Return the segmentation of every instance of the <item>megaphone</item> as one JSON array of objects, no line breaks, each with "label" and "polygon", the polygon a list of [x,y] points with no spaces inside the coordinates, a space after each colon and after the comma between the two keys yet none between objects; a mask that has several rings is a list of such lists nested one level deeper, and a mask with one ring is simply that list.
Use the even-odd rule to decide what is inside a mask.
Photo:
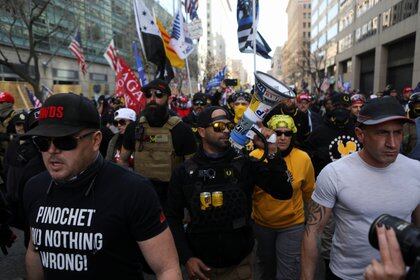
[{"label": "megaphone", "polygon": [[[241,119],[232,131],[230,135],[230,141],[233,147],[238,151],[242,151],[253,138],[256,133],[265,144],[265,152],[262,160],[264,159],[267,153],[267,142],[256,126],[257,122],[261,122],[268,113],[279,104],[282,100],[295,98],[295,93],[288,86],[269,75],[262,72],[258,71],[254,73],[255,77],[255,83],[254,92],[249,106]],[[273,139],[269,140],[272,143]],[[275,141],[275,135],[274,137],[274,143]]]}]

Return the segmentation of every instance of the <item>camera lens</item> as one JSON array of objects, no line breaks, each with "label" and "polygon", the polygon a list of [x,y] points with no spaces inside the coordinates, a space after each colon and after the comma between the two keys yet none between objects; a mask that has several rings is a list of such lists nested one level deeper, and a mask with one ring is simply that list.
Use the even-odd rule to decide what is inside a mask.
[{"label": "camera lens", "polygon": [[387,214],[383,214],[376,219],[371,225],[369,232],[369,241],[371,245],[375,248],[379,250],[379,247],[376,230],[376,226],[380,223],[386,226],[392,227],[396,234],[402,253],[405,263],[409,266],[413,265],[417,256],[420,256],[420,229],[409,223],[404,220],[398,218]]}]

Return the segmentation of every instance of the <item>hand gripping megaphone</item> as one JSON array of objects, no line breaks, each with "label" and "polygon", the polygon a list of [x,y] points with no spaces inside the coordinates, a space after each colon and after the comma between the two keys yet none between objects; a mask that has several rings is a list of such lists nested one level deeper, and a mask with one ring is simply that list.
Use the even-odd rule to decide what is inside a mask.
[{"label": "hand gripping megaphone", "polygon": [[[295,97],[294,91],[280,81],[265,73],[258,71],[254,73],[255,77],[255,83],[254,92],[249,106],[241,119],[232,131],[230,135],[230,141],[233,147],[239,152],[243,152],[248,143],[252,140],[255,134],[257,134],[265,144],[263,160],[267,156],[268,145],[264,136],[260,133],[256,124],[264,119],[264,117],[284,99],[290,99]],[[268,139],[271,143],[274,139]]]}]

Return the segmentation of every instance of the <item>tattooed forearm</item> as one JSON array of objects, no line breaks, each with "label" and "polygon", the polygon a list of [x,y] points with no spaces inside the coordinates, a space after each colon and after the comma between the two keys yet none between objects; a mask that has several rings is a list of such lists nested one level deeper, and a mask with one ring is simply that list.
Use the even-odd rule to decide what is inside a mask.
[{"label": "tattooed forearm", "polygon": [[325,207],[322,206],[317,203],[311,199],[308,204],[306,213],[305,230],[306,234],[309,235],[311,226],[317,226],[321,222],[325,215]]}]

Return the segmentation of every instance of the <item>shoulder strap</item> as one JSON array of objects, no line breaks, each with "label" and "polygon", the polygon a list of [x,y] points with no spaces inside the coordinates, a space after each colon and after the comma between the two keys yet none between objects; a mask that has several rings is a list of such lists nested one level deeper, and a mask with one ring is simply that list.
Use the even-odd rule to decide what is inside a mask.
[{"label": "shoulder strap", "polygon": [[172,130],[176,125],[182,121],[178,116],[171,116],[164,125],[164,127],[170,129],[168,130]]}]

